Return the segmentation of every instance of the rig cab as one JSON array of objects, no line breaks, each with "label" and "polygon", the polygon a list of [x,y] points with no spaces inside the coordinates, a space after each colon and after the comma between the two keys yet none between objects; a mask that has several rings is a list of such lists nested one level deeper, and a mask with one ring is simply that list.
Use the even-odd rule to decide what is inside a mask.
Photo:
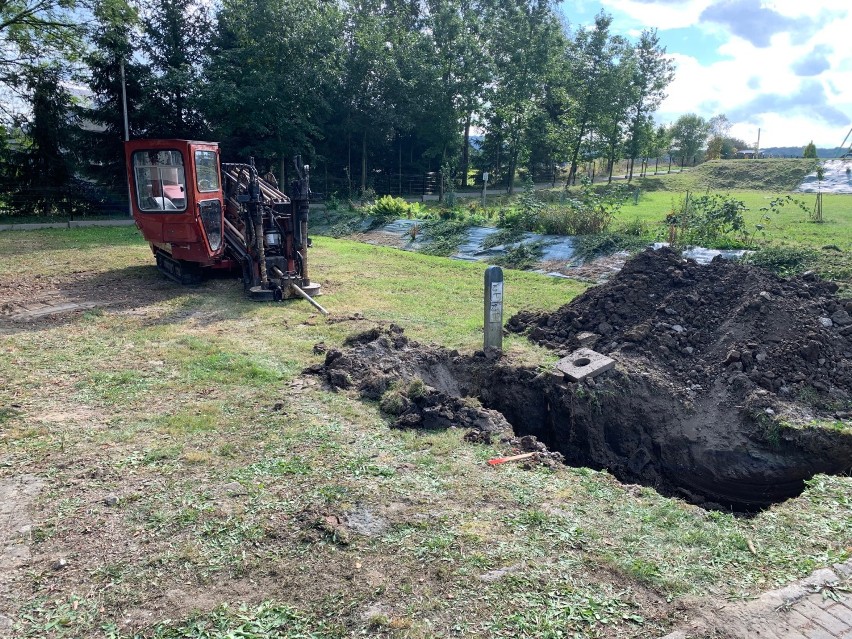
[{"label": "rig cab", "polygon": [[308,236],[307,231],[310,195],[309,167],[302,165],[300,157],[295,158],[297,179],[291,184],[292,199],[270,182],[260,178],[252,160],[247,164],[221,164],[218,143],[181,140],[132,140],[124,144],[133,216],[137,226],[151,246],[159,270],[181,284],[195,284],[211,269],[241,269],[245,288],[254,300],[275,300],[299,296],[309,299],[319,293],[319,286],[310,282],[307,267]]}]

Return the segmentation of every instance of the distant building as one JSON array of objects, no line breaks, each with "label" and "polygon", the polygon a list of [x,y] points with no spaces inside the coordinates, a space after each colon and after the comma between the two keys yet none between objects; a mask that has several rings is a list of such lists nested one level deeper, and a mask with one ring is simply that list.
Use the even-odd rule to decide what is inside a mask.
[{"label": "distant building", "polygon": [[749,149],[745,150],[740,150],[736,152],[734,157],[737,159],[762,159],[765,157],[763,152],[755,153],[754,149]]}]

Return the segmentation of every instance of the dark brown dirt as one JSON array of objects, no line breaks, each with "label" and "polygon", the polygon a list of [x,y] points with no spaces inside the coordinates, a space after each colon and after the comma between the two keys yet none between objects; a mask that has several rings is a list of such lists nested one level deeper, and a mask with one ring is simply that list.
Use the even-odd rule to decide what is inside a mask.
[{"label": "dark brown dirt", "polygon": [[643,359],[685,391],[706,392],[718,381],[733,385],[735,391],[763,388],[784,398],[804,394],[818,397],[817,405],[836,406],[839,418],[847,418],[852,384],[852,300],[841,300],[836,297],[837,286],[809,274],[787,281],[761,269],[718,259],[704,266],[682,258],[672,250],[646,251],[628,262],[623,269],[608,285],[593,288],[553,313],[523,312],[511,318],[506,328],[516,332],[529,331],[530,339],[553,349],[572,351],[580,346],[577,335],[585,330],[598,335],[596,350]]},{"label": "dark brown dirt", "polygon": [[[579,333],[596,332],[596,348],[617,360],[617,368],[597,378],[573,384],[554,373],[516,365],[498,352],[464,354],[410,342],[396,326],[351,337],[347,351],[330,350],[323,365],[312,368],[336,388],[357,390],[363,398],[377,400],[396,426],[424,428],[458,427],[504,433],[509,426],[519,436],[530,435],[564,455],[568,464],[605,468],[624,481],[646,484],[709,508],[759,509],[801,493],[806,479],[817,473],[845,473],[852,467],[852,428],[840,421],[850,415],[851,319],[834,286],[810,276],[786,281],[757,269],[720,261],[703,267],[665,250],[640,254],[612,281],[589,291],[554,313],[523,313],[509,320],[510,330],[528,330],[531,339],[567,354],[580,344]],[[835,427],[811,425],[816,418],[837,419]],[[832,326],[823,326],[820,318],[832,318]]]}]

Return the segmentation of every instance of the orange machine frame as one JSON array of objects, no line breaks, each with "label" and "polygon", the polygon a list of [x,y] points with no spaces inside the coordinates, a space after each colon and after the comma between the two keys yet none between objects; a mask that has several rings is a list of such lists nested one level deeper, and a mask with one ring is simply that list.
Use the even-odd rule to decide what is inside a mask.
[{"label": "orange machine frame", "polygon": [[[160,251],[175,260],[191,262],[203,267],[236,267],[235,262],[225,257],[224,225],[224,204],[218,143],[171,139],[161,140],[141,139],[125,142],[126,168],[131,191],[130,197],[134,221],[156,255]],[[196,156],[197,150],[215,153],[216,182],[201,191]],[[162,151],[178,152],[182,159],[184,185],[176,178],[173,183],[166,183],[161,177],[155,180],[147,179],[145,184],[136,182],[141,175],[151,175],[154,168],[159,177],[165,171],[177,178],[181,165],[172,164],[159,166],[157,157],[167,157]],[[206,228],[201,214],[203,205],[214,211],[213,200],[218,201],[218,221],[214,219]],[[185,196],[183,209],[170,207],[182,192]],[[160,203],[157,209],[146,205],[146,201]],[[218,237],[211,229],[218,226]],[[143,157],[140,153],[148,153],[148,158]],[[143,166],[141,160],[149,159]]]}]

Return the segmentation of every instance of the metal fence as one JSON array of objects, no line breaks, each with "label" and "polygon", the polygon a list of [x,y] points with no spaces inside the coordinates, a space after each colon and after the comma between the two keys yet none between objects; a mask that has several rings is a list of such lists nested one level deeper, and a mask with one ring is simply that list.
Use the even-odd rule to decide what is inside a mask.
[{"label": "metal fence", "polygon": [[129,213],[127,193],[115,193],[90,183],[73,183],[63,187],[40,187],[31,190],[0,194],[0,218],[19,217],[55,217],[73,220],[89,217],[128,217]]}]

